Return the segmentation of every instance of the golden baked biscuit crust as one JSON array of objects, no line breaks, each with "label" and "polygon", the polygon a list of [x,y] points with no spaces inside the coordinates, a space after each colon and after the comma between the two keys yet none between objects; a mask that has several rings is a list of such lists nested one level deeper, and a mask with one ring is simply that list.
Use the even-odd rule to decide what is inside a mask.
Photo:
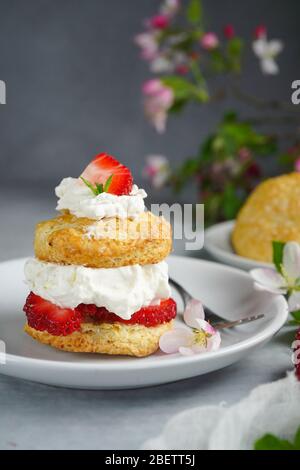
[{"label": "golden baked biscuit crust", "polygon": [[272,262],[272,241],[296,241],[300,243],[300,173],[294,173],[268,179],[257,187],[250,196],[241,210],[238,215],[236,224],[232,236],[232,244],[237,254],[255,260],[266,262]]},{"label": "golden baked biscuit crust", "polygon": [[[168,256],[172,247],[171,225],[161,217],[157,217],[150,212],[145,212],[134,219],[119,219],[113,218],[97,221],[85,218],[78,218],[70,214],[65,214],[56,218],[39,223],[36,227],[34,247],[36,257],[43,261],[69,265],[81,265],[94,268],[112,268],[137,264],[141,265],[158,263]],[[90,234],[90,227],[97,230],[97,238]]]},{"label": "golden baked biscuit crust", "polygon": [[101,323],[97,324],[91,323],[83,323],[81,326],[81,331],[75,332],[67,336],[55,336],[43,331],[38,331],[26,324],[24,330],[34,339],[44,344],[63,350],[71,352],[90,353],[97,353],[113,355],[125,355],[139,357],[144,357],[154,353],[159,348],[159,338],[166,332],[172,328],[172,321],[153,327],[146,327],[138,324],[130,325],[119,323]]}]

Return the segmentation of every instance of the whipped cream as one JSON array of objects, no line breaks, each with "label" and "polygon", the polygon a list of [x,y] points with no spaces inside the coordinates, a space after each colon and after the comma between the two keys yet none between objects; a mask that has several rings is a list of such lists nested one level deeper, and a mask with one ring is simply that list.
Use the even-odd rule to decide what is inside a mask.
[{"label": "whipped cream", "polygon": [[164,261],[157,264],[127,266],[116,268],[90,268],[72,265],[67,266],[44,262],[34,259],[29,259],[25,266],[25,278],[31,290],[37,295],[61,307],[74,308],[81,303],[88,304],[94,304],[99,307],[104,307],[111,312],[126,320],[130,319],[132,315],[142,307],[157,304],[163,299],[169,298],[171,294],[168,282],[168,265]]},{"label": "whipped cream", "polygon": [[96,196],[92,192],[80,179],[68,177],[63,179],[59,185],[54,189],[58,199],[56,210],[67,210],[77,217],[84,217],[94,219],[101,219],[105,217],[132,218],[136,217],[145,210],[144,200],[147,196],[146,192],[134,185],[130,194],[120,196],[104,192]]}]

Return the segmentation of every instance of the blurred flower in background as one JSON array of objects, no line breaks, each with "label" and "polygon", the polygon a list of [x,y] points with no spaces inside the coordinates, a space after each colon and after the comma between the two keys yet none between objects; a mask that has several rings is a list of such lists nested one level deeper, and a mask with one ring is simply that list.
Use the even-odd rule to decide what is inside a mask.
[{"label": "blurred flower in background", "polygon": [[260,60],[261,69],[264,74],[274,75],[279,73],[279,69],[278,65],[275,60],[280,53],[283,49],[283,45],[282,41],[278,40],[267,40],[267,32],[266,28],[262,27],[257,28],[255,35],[256,38],[253,43],[253,50],[256,55]]},{"label": "blurred flower in background", "polygon": [[161,80],[157,79],[153,79],[144,83],[143,88],[145,113],[154,126],[159,133],[164,132],[169,108],[172,106],[174,100],[174,96],[173,92],[171,88],[165,86]]},{"label": "blurred flower in background", "polygon": [[[135,41],[141,51],[141,57],[148,62],[150,72],[157,76],[146,81],[143,88],[145,114],[149,121],[160,134],[166,130],[167,120],[172,115],[178,115],[191,103],[201,106],[229,99],[243,103],[243,109],[249,109],[249,116],[240,117],[236,112],[227,112],[220,118],[220,122],[215,131],[204,140],[197,151],[178,168],[174,168],[168,165],[169,171],[168,177],[159,176],[153,168],[162,168],[166,163],[165,156],[161,167],[158,159],[154,166],[148,158],[144,172],[157,187],[161,187],[163,181],[178,191],[193,180],[198,184],[200,202],[205,202],[206,224],[211,224],[217,221],[234,218],[249,193],[263,177],[263,170],[267,165],[262,163],[262,158],[275,154],[288,143],[288,150],[280,154],[279,160],[287,169],[299,171],[300,149],[299,139],[300,121],[299,112],[289,103],[257,97],[255,92],[242,89],[240,77],[244,68],[245,59],[252,53],[258,58],[261,72],[270,79],[280,71],[277,60],[284,47],[282,40],[269,40],[266,26],[262,24],[255,27],[253,37],[243,38],[238,35],[236,26],[229,22],[223,26],[221,33],[206,28],[207,21],[203,20],[203,6],[201,0],[190,0],[186,2],[175,0],[165,0],[151,18],[146,20],[144,32],[136,36]],[[295,125],[295,130],[287,137],[281,133],[280,127],[284,123]],[[267,132],[260,129],[268,123],[272,124],[272,131]],[[214,77],[222,78],[216,81]]]},{"label": "blurred flower in background", "polygon": [[206,50],[212,50],[218,47],[219,45],[219,40],[216,34],[212,32],[208,32],[204,34],[203,35],[200,42],[202,47]]},{"label": "blurred flower in background", "polygon": [[171,168],[169,162],[167,158],[161,155],[150,155],[146,157],[146,164],[143,171],[143,176],[151,183],[154,188],[158,189],[164,186],[168,181],[171,175]]}]

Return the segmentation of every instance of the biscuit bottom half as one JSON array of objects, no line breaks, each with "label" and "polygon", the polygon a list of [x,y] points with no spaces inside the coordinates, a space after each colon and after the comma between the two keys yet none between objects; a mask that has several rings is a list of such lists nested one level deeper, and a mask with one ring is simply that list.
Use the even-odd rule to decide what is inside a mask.
[{"label": "biscuit bottom half", "polygon": [[160,337],[166,332],[172,328],[173,320],[153,327],[148,327],[137,324],[131,324],[129,325],[116,322],[112,323],[81,323],[81,331],[77,331],[67,336],[54,336],[45,331],[39,331],[26,324],[24,330],[34,339],[42,343],[65,351],[87,353],[96,353],[114,355],[125,355],[139,357],[144,357],[152,354],[158,350]]}]

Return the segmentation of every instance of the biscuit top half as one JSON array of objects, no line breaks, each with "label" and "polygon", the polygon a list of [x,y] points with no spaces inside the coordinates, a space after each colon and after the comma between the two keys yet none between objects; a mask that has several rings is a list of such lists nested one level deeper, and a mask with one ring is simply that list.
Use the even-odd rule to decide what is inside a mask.
[{"label": "biscuit top half", "polygon": [[172,248],[172,237],[170,224],[164,219],[146,211],[144,201],[147,195],[144,190],[133,184],[133,180],[130,170],[111,156],[103,153],[96,156],[83,172],[79,178],[64,178],[56,189],[56,194],[58,198],[57,209],[61,215],[53,219],[39,223],[36,228],[34,245],[36,257],[43,261],[61,264],[71,264],[97,268],[107,268],[138,264],[142,265],[158,263],[168,256]]}]

